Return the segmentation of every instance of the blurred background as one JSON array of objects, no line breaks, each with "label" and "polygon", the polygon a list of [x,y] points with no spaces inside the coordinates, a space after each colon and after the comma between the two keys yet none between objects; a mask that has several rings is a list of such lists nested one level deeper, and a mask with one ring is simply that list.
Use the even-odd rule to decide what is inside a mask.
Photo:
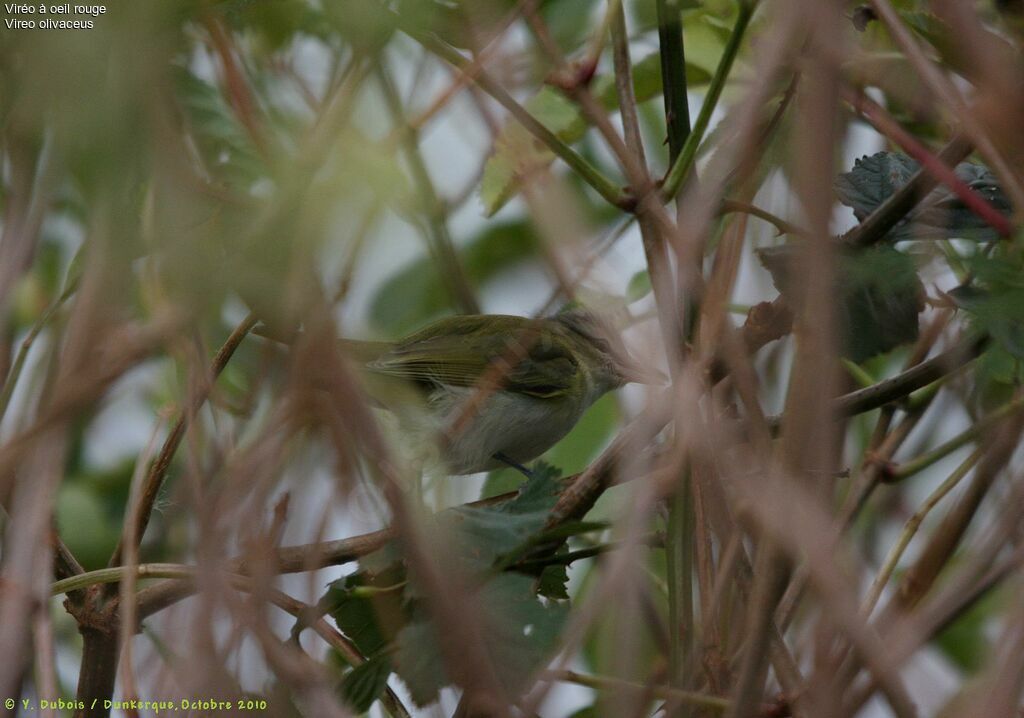
[{"label": "blurred background", "polygon": [[[986,592],[936,628],[910,603],[871,622],[873,605],[894,606],[902,577],[945,536],[954,538],[922,597],[1016,556],[1019,532],[1005,512],[1020,509],[1016,482],[1019,244],[974,215],[947,178],[863,260],[815,247],[856,227],[956,135],[970,138],[960,182],[1008,218],[1021,179],[1018,9],[1010,3],[818,3],[717,0],[354,0],[108,2],[90,30],[0,29],[0,120],[3,187],[0,256],[0,493],[4,501],[2,649],[15,658],[0,676],[0,688],[16,698],[81,697],[85,662],[96,661],[116,698],[253,700],[266,714],[467,716],[798,715],[991,715],[1020,703],[1014,649],[1016,562]],[[401,460],[402,431],[365,396],[335,337],[393,340],[453,312],[548,316],[574,302],[612,318],[633,354],[674,378],[671,387],[628,387],[602,398],[545,457],[538,483],[593,468],[625,426],[641,426],[594,501],[552,538],[569,554],[556,589],[496,548],[494,564],[536,579],[526,598],[462,566],[460,529],[430,523],[442,510],[517,490],[524,478],[511,469],[464,477],[418,476]],[[825,399],[872,386],[962,342],[975,329],[994,339],[979,360],[830,426]],[[277,549],[371,534],[395,522],[400,541],[320,561],[311,547],[287,570]],[[780,292],[797,318],[760,342],[746,335],[756,305],[778,308]],[[768,615],[803,680],[796,693],[758,638],[771,632],[757,616]],[[329,641],[310,628],[289,641],[301,607],[320,603],[340,633]],[[137,562],[152,573],[96,577],[51,597],[53,581]],[[495,663],[490,680],[454,660],[466,640]],[[504,524],[468,536],[479,545],[527,537]],[[681,354],[666,349],[665,316],[679,312]],[[782,415],[783,439],[758,443],[765,416]],[[464,611],[467,638],[443,619],[446,600]],[[107,636],[108,655],[83,645],[81,625]],[[774,490],[777,472],[825,479]],[[947,518],[975,496],[974,509],[958,531]],[[738,379],[710,380],[722,361]],[[264,337],[303,331],[289,346]],[[642,151],[629,134],[633,107]]]}]

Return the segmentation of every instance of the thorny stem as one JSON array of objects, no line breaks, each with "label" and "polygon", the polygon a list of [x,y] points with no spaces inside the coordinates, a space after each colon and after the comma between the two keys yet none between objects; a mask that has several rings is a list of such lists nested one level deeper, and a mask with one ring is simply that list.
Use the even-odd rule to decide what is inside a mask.
[{"label": "thorny stem", "polygon": [[[678,687],[684,684],[684,667],[691,652],[695,633],[692,578],[693,574],[693,534],[695,526],[692,496],[691,472],[687,466],[682,472],[682,479],[669,499],[666,538],[666,567],[668,586],[668,605],[670,685]],[[657,0],[656,6],[659,29],[659,45],[666,124],[669,146],[669,163],[675,162],[691,133],[688,100],[681,10],[675,0]]]},{"label": "thorny stem", "polygon": [[686,76],[685,51],[681,13],[678,0],[657,0],[656,7],[658,22],[660,57],[665,113],[669,147],[670,162],[674,162],[679,155],[691,131]]},{"label": "thorny stem", "polygon": [[691,171],[696,158],[698,149],[709,126],[712,115],[731,72],[731,69],[756,6],[756,2],[739,2],[736,22],[714,75],[710,83],[696,121],[681,150],[665,177],[662,188],[663,195],[667,198],[674,197]]}]

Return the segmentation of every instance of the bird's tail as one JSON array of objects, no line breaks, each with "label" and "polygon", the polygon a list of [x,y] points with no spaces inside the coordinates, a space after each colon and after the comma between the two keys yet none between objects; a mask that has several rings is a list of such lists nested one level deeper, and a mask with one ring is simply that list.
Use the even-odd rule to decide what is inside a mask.
[{"label": "bird's tail", "polygon": [[[358,363],[368,363],[380,357],[393,347],[393,343],[382,341],[357,340],[343,338],[338,341],[347,354]],[[283,344],[291,344],[298,335],[298,333],[287,336],[273,329],[268,325],[261,322],[253,329],[253,333],[264,338]]]}]

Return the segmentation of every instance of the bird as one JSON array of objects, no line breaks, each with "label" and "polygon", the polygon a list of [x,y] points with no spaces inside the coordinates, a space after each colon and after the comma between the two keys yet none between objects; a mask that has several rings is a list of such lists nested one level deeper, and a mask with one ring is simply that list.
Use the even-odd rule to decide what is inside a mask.
[{"label": "bird", "polygon": [[[630,382],[654,383],[663,378],[659,372],[641,366],[628,352],[617,333],[588,310],[570,309],[545,319],[493,314],[460,315],[441,318],[397,341],[383,342],[344,339],[342,344],[370,378],[368,392],[420,441],[424,436],[438,447],[443,468],[449,475],[465,475],[510,466],[530,477],[526,464],[548,450],[571,430],[589,407],[603,395]],[[395,383],[412,391],[394,391]]]}]

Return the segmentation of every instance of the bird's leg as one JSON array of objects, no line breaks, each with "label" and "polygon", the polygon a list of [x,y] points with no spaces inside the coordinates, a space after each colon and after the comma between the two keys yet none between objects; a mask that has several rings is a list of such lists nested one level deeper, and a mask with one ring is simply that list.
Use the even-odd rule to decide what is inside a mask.
[{"label": "bird's leg", "polygon": [[501,452],[498,452],[493,455],[493,458],[520,472],[528,479],[533,478],[533,474],[531,471]]}]

